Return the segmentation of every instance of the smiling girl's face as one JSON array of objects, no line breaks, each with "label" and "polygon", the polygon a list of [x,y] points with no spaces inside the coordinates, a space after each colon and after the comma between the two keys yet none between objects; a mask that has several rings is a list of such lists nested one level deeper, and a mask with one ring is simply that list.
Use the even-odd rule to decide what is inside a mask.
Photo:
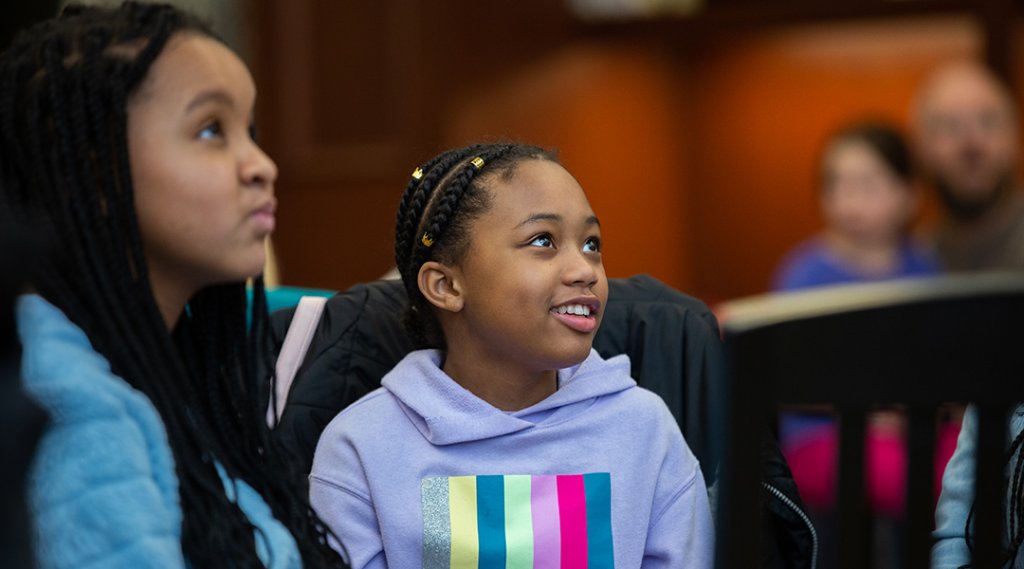
[{"label": "smiling girl's face", "polygon": [[515,166],[511,177],[493,176],[482,182],[485,190],[491,194],[491,207],[471,224],[469,249],[461,263],[454,270],[454,280],[460,283],[462,300],[461,325],[446,330],[450,358],[475,358],[478,365],[528,374],[560,369],[577,364],[588,356],[607,301],[608,284],[601,258],[600,226],[580,185],[561,165],[545,159],[524,159]]}]

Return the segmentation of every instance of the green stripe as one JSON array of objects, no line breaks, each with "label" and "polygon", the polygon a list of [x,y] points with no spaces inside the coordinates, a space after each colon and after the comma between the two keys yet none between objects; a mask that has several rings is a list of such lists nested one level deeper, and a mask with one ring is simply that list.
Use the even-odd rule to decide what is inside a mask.
[{"label": "green stripe", "polygon": [[531,475],[505,475],[504,480],[506,557],[506,569],[533,569],[533,536],[531,502]]}]

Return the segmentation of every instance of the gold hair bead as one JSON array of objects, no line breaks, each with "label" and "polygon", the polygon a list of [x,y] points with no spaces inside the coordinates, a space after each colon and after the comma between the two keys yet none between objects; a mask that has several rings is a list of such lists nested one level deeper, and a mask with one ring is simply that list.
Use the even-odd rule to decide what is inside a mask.
[{"label": "gold hair bead", "polygon": [[430,237],[428,233],[425,232],[422,236],[421,239],[421,243],[425,246],[429,248],[430,247],[434,244],[434,240]]},{"label": "gold hair bead", "polygon": [[485,161],[480,157],[478,156],[471,160],[472,165],[476,167],[477,170],[481,170],[485,163]]},{"label": "gold hair bead", "polygon": [[412,174],[412,178],[416,180],[420,180],[423,176],[423,172],[421,168],[417,167],[413,172]]}]

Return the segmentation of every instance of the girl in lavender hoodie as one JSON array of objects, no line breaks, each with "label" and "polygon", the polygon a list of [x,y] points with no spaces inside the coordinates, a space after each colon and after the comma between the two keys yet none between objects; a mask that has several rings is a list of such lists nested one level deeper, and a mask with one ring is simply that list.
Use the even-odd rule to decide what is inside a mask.
[{"label": "girl in lavender hoodie", "polygon": [[712,565],[713,530],[703,477],[670,412],[658,396],[635,385],[626,356],[603,360],[591,347],[607,298],[608,285],[601,258],[600,226],[579,183],[550,154],[537,147],[514,144],[475,145],[443,153],[414,171],[397,211],[396,261],[410,299],[406,324],[415,341],[424,348],[408,355],[382,380],[382,386],[343,411],[328,425],[317,447],[310,479],[312,504],[338,539],[333,543],[354,568],[638,568],[704,568]]}]

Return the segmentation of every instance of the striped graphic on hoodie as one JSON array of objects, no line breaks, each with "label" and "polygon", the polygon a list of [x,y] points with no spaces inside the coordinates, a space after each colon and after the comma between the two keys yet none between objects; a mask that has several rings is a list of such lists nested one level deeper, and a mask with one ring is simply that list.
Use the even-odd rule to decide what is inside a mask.
[{"label": "striped graphic on hoodie", "polygon": [[423,512],[423,569],[599,569],[614,568],[610,509],[611,493],[609,473],[561,475],[497,475],[429,477],[422,480],[421,488]]}]

